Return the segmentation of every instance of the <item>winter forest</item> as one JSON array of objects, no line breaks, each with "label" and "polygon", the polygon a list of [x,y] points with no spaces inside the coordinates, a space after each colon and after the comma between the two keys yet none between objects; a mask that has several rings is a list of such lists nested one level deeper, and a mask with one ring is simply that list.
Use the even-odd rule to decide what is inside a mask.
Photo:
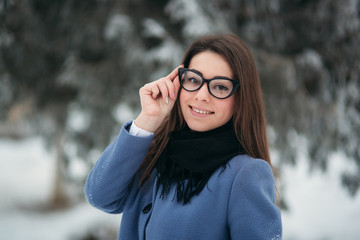
[{"label": "winter forest", "polygon": [[169,71],[180,64],[185,50],[193,40],[205,34],[235,33],[249,45],[255,57],[263,89],[272,159],[280,175],[277,184],[281,199],[279,204],[283,213],[284,239],[296,240],[309,239],[358,239],[360,235],[360,159],[360,0],[292,0],[121,0],[0,0],[0,239],[116,239],[122,215],[108,215],[93,208],[86,203],[83,192],[83,184],[93,165],[104,149],[117,134],[123,123],[136,117],[140,110],[138,89],[146,83],[167,75]]}]

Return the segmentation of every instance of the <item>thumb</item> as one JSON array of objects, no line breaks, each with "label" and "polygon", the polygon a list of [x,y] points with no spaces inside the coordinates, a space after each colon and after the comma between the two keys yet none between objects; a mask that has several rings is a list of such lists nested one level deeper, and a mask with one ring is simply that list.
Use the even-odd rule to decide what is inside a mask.
[{"label": "thumb", "polygon": [[175,90],[175,96],[177,96],[181,86],[180,84],[180,80],[178,76],[176,76],[173,82]]},{"label": "thumb", "polygon": [[174,80],[178,74],[178,68],[183,67],[183,65],[181,65],[177,67],[167,76],[171,81],[175,81]]}]

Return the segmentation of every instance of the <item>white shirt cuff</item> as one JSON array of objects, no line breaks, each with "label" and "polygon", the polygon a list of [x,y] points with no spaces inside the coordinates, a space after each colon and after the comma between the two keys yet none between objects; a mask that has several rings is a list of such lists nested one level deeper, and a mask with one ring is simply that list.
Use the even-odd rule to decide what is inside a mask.
[{"label": "white shirt cuff", "polygon": [[129,133],[134,136],[144,137],[151,136],[155,133],[151,132],[150,132],[138,127],[139,126],[136,126],[134,122],[133,120],[129,130]]}]

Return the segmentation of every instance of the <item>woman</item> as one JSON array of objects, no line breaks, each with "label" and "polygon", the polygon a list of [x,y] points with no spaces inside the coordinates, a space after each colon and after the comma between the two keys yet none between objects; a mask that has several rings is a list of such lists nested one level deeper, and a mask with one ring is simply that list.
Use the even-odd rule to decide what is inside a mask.
[{"label": "woman", "polygon": [[128,122],[122,128],[118,136],[106,149],[89,174],[85,187],[85,192],[88,200],[93,206],[110,213],[123,213],[119,239],[154,239],[158,240],[181,239],[281,239],[282,234],[281,215],[275,203],[275,188],[267,141],[265,117],[259,78],[251,52],[242,40],[234,35],[205,36],[193,43],[185,54],[183,65],[173,70],[168,76],[143,86],[139,91],[142,109],[135,121]]}]

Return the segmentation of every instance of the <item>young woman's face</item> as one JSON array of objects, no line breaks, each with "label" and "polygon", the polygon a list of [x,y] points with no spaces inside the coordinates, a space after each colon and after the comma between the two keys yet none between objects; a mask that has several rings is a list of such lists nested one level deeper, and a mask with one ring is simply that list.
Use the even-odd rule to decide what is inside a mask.
[{"label": "young woman's face", "polygon": [[[205,82],[202,87],[197,91],[193,92],[189,92],[181,88],[180,97],[180,105],[183,116],[190,129],[201,132],[211,130],[221,126],[228,122],[234,114],[235,94],[225,99],[218,99],[212,96],[209,92]],[[229,64],[227,62],[221,55],[210,51],[204,51],[194,56],[191,60],[189,68],[196,70],[202,74],[204,78],[209,79],[220,76],[233,79],[233,74]]]}]

